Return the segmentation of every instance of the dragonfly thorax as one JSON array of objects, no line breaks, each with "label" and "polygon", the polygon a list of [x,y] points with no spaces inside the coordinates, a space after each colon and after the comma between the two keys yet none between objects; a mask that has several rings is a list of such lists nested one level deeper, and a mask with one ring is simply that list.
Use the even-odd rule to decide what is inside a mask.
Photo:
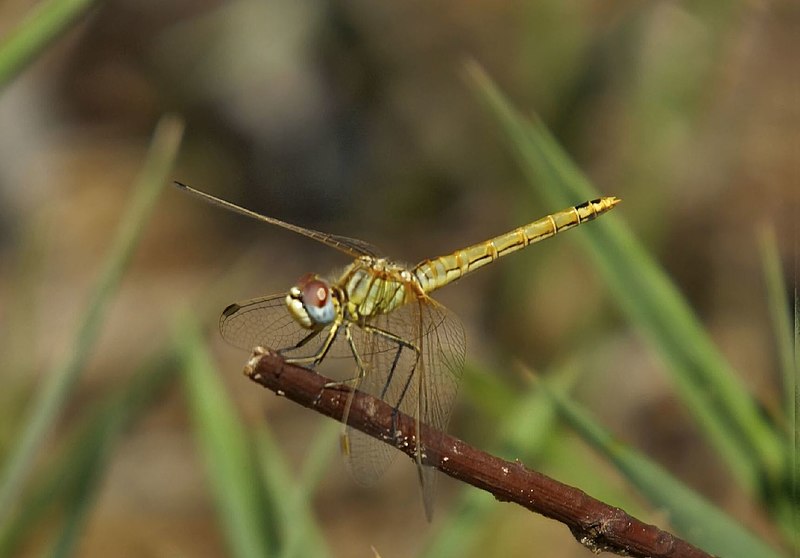
[{"label": "dragonfly thorax", "polygon": [[421,291],[415,276],[403,264],[398,264],[386,259],[363,256],[354,261],[344,272],[337,283],[343,294],[346,314],[356,321],[382,314],[386,314],[403,305]]},{"label": "dragonfly thorax", "polygon": [[306,329],[314,329],[323,327],[333,322],[339,310],[340,305],[334,294],[333,290],[329,284],[314,274],[307,274],[300,278],[297,284],[291,288],[285,300],[288,311],[295,321]]}]

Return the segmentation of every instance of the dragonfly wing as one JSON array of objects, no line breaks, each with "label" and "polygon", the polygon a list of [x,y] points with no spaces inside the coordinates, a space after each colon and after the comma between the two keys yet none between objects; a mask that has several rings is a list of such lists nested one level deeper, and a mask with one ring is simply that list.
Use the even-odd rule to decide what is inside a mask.
[{"label": "dragonfly wing", "polygon": [[[286,358],[303,358],[317,355],[330,334],[330,326],[314,332],[300,326],[290,315],[285,304],[286,293],[252,299],[244,302],[231,304],[224,310],[220,318],[219,327],[222,337],[233,345],[249,351],[258,346],[274,350]],[[327,352],[325,362],[331,361],[338,364],[337,368],[341,368],[341,361],[352,361],[353,355],[343,336],[339,334]]]},{"label": "dragonfly wing", "polygon": [[[384,400],[396,402],[397,396],[415,364],[416,353],[390,337],[379,332],[396,335],[402,338],[407,332],[393,328],[386,314],[371,321],[370,326],[377,329],[364,329],[356,326],[352,328],[354,345],[365,367],[365,376],[354,384],[354,388]],[[374,484],[382,475],[397,453],[390,445],[347,426],[346,433],[348,444],[347,451],[345,455],[347,467],[353,478],[360,484],[367,486]],[[403,410],[415,404],[416,392],[410,391],[399,409]]]},{"label": "dragonfly wing", "polygon": [[[439,430],[445,430],[451,414],[464,361],[464,333],[460,321],[444,307],[429,298],[425,298],[405,305],[387,314],[378,316],[370,321],[367,328],[354,328],[354,342],[366,368],[366,375],[356,388],[382,399],[402,412]],[[378,479],[396,454],[389,445],[352,429],[348,429],[350,451],[347,457],[349,468],[359,482],[369,484]],[[420,475],[427,510],[433,502],[435,474],[421,466]],[[419,434],[405,432],[405,437]]]},{"label": "dragonfly wing", "polygon": [[320,239],[322,242],[338,250],[355,257],[363,256],[378,257],[383,253],[376,247],[368,242],[353,238],[323,233],[318,233],[326,238],[324,240]]},{"label": "dragonfly wing", "polygon": [[[450,419],[465,360],[465,334],[460,321],[444,307],[429,299],[427,304],[420,303],[422,335],[421,359],[422,368],[418,380],[420,392],[418,410],[419,420],[433,427],[440,432],[445,432]],[[423,464],[422,455],[418,452],[417,461],[426,515],[429,521],[432,519],[436,488],[436,469]],[[422,438],[418,445],[424,451],[426,441]]]},{"label": "dragonfly wing", "polygon": [[[299,348],[294,348],[312,332],[303,328],[290,316],[285,304],[286,294],[276,294],[229,305],[223,312],[220,318],[219,326],[222,337],[227,341],[237,347],[250,350],[258,346],[278,351],[284,354],[292,352],[291,356],[302,356],[301,352],[311,352],[319,345],[312,340]],[[324,330],[317,337],[324,338]]]},{"label": "dragonfly wing", "polygon": [[419,417],[421,421],[441,431],[446,430],[452,411],[465,360],[465,335],[460,320],[443,306],[428,298],[415,304],[419,309],[421,330],[420,342],[422,368],[417,379],[420,391]]},{"label": "dragonfly wing", "polygon": [[375,247],[364,241],[325,233],[306,228],[271,217],[263,215],[189,186],[185,184],[175,181],[176,186],[205,201],[236,213],[289,230],[313,239],[354,257],[366,255],[371,256],[377,256],[379,252]]}]

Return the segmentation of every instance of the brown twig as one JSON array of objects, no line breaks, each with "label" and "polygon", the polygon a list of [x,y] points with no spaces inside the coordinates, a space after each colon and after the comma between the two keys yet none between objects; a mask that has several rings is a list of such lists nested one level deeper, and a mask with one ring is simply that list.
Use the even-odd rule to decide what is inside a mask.
[{"label": "brown twig", "polygon": [[[709,554],[662,530],[633,518],[620,509],[608,505],[589,496],[580,490],[528,469],[519,462],[509,462],[478,450],[458,439],[421,424],[419,433],[424,441],[424,462],[455,478],[492,493],[498,500],[516,503],[530,510],[565,524],[579,542],[594,552],[606,551],[627,556],[668,558],[711,558]],[[324,387],[332,381],[310,370],[286,363],[280,356],[257,348],[245,369],[248,377],[279,395],[340,421],[350,391],[339,387]],[[414,418],[395,411],[388,403],[356,390],[348,421],[349,426],[393,445],[414,459],[416,450]]]}]

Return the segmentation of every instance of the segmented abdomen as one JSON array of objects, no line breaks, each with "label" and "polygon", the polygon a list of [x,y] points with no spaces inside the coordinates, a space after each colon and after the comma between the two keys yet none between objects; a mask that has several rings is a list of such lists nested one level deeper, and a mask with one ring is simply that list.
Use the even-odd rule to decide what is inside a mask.
[{"label": "segmented abdomen", "polygon": [[614,197],[604,197],[569,208],[547,216],[509,232],[484,242],[456,251],[451,254],[423,261],[414,268],[413,272],[422,288],[427,293],[446,285],[490,263],[503,256],[550,237],[562,231],[591,220],[614,207],[620,200]]}]

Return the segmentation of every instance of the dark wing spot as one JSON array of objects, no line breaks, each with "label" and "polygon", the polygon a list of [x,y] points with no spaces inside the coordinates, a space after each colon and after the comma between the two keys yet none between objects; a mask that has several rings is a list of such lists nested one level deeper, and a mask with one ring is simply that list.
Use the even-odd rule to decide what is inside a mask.
[{"label": "dark wing spot", "polygon": [[228,306],[223,310],[222,315],[224,317],[229,317],[237,312],[241,309],[241,307],[238,303],[233,303]]}]

